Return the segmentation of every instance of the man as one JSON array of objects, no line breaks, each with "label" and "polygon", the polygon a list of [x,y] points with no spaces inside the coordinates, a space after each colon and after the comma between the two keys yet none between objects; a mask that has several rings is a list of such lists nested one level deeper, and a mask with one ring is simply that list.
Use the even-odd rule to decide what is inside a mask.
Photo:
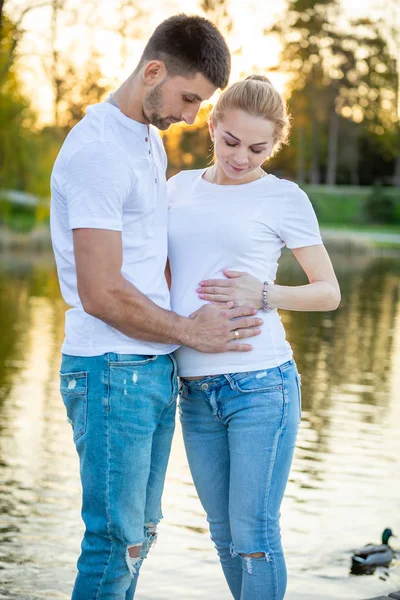
[{"label": "man", "polygon": [[108,101],[88,108],[86,116],[69,134],[55,163],[52,175],[51,231],[61,288],[65,301],[73,308],[66,313],[66,333],[61,370],[61,390],[79,457],[83,492],[82,515],[86,527],[72,600],[131,600],[134,595],[140,566],[156,536],[155,529],[161,517],[161,497],[174,426],[177,391],[176,363],[172,353],[179,345],[187,345],[204,352],[246,351],[252,348],[236,340],[257,334],[261,320],[248,317],[257,311],[233,308],[222,311],[212,305],[206,305],[187,319],[170,311],[168,287],[164,271],[167,257],[167,231],[166,156],[159,135],[149,124],[165,130],[173,122],[193,123],[202,101],[209,98],[217,88],[226,86],[230,70],[230,54],[223,37],[211,23],[204,18],[177,15],[161,23],[151,37],[136,69]]}]

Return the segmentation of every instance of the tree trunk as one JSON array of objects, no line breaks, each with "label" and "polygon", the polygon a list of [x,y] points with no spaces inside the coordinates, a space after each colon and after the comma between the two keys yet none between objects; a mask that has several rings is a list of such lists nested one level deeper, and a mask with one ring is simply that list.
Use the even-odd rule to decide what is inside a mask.
[{"label": "tree trunk", "polygon": [[311,105],[311,170],[310,177],[311,183],[316,185],[320,183],[319,160],[319,151],[318,128],[318,124],[316,112],[312,103]]},{"label": "tree trunk", "polygon": [[352,143],[353,147],[352,158],[350,166],[350,177],[351,185],[358,186],[359,184],[359,175],[358,171],[359,161],[358,133],[357,129],[357,125],[353,124],[353,133],[352,137],[353,139]]},{"label": "tree trunk", "polygon": [[0,0],[0,32],[1,30],[2,24],[3,8],[4,4],[4,0]]},{"label": "tree trunk", "polygon": [[59,110],[62,97],[62,80],[59,74],[59,53],[57,49],[58,25],[58,18],[60,11],[64,9],[65,0],[52,0],[51,5],[52,9],[51,26],[51,48],[52,54],[51,77],[54,93],[53,99],[54,121],[56,127],[59,126],[60,117]]},{"label": "tree trunk", "polygon": [[297,153],[296,157],[297,167],[297,183],[303,184],[305,181],[305,132],[303,126],[299,126],[297,129]]},{"label": "tree trunk", "polygon": [[319,154],[319,132],[317,112],[318,104],[318,91],[316,83],[317,77],[318,77],[315,66],[311,70],[311,78],[310,80],[308,104],[310,112],[311,128],[311,138],[310,142],[311,146],[311,163],[310,182],[315,185],[320,183]]},{"label": "tree trunk", "polygon": [[396,158],[395,161],[395,168],[393,180],[393,185],[397,187],[400,187],[400,153],[399,153]]},{"label": "tree trunk", "polygon": [[326,183],[332,186],[336,185],[337,161],[337,150],[339,130],[339,117],[336,110],[336,97],[332,105],[329,132],[328,152],[327,169],[327,178]]}]

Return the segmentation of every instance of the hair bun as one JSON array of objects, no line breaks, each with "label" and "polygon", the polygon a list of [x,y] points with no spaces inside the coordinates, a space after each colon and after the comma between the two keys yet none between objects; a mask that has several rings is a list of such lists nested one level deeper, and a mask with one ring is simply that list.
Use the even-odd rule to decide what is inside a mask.
[{"label": "hair bun", "polygon": [[247,77],[246,76],[246,80],[250,80],[259,81],[272,85],[272,83],[268,78],[263,75],[257,74],[253,74]]}]

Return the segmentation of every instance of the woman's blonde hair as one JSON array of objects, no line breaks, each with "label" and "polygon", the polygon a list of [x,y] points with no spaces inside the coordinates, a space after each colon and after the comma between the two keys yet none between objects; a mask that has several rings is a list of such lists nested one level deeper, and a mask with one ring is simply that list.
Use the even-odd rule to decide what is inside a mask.
[{"label": "woman's blonde hair", "polygon": [[272,84],[269,79],[261,75],[254,74],[249,76],[245,80],[235,83],[227,88],[219,97],[210,114],[209,119],[214,125],[223,119],[224,112],[228,109],[239,109],[253,116],[262,117],[270,121],[274,124],[274,140],[273,147],[270,157],[280,149],[282,145],[288,143],[290,124],[290,120],[285,103],[282,97]]}]

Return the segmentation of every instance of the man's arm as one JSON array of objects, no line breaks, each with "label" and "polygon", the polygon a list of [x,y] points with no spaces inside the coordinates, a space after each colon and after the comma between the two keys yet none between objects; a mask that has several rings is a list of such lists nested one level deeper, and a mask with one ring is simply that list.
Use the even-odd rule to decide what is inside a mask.
[{"label": "man's arm", "polygon": [[170,343],[189,346],[203,352],[248,351],[252,349],[251,345],[238,343],[235,339],[235,329],[241,339],[260,334],[259,326],[263,323],[261,319],[248,317],[258,312],[251,308],[222,309],[212,305],[205,305],[188,319],[159,307],[122,276],[122,236],[120,231],[81,228],[73,230],[74,249],[77,275],[78,293],[85,311],[132,338],[164,343]]}]

